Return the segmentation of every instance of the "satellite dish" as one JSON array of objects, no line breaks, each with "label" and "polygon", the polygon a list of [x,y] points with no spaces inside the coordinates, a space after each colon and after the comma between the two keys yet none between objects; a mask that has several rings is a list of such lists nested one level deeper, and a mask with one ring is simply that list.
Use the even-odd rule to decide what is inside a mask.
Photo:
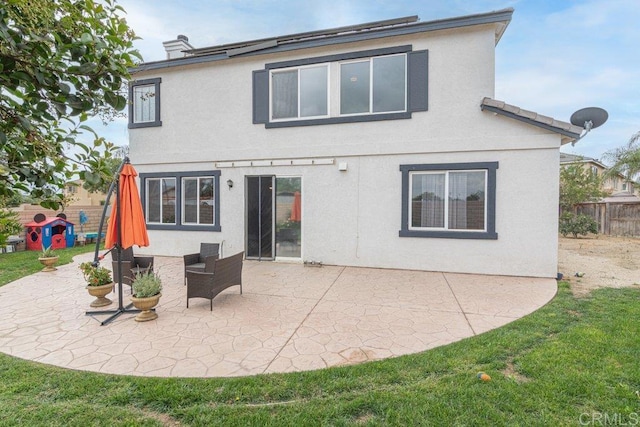
[{"label": "satellite dish", "polygon": [[588,107],[579,110],[573,113],[570,119],[571,123],[577,126],[582,127],[588,130],[599,127],[607,121],[608,117],[607,111],[601,108],[597,107]]}]

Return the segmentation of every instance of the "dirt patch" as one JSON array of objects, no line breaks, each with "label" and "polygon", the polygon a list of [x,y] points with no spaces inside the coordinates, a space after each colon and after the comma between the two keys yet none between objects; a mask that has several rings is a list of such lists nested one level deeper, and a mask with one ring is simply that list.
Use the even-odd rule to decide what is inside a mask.
[{"label": "dirt patch", "polygon": [[576,239],[559,237],[559,250],[558,271],[564,275],[564,279],[570,281],[573,293],[583,297],[592,290],[603,287],[615,287],[640,286],[640,238],[613,237],[604,235]]}]

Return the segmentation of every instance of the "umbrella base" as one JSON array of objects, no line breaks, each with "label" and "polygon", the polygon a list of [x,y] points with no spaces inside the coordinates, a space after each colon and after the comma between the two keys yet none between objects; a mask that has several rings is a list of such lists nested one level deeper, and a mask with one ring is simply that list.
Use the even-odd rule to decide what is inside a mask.
[{"label": "umbrella base", "polygon": [[[84,314],[91,316],[111,314],[111,316],[105,320],[101,322],[101,326],[109,323],[115,319],[122,314],[130,313],[134,314],[142,312],[136,308],[132,309],[130,308],[134,306],[131,304],[127,306],[113,310],[109,310],[89,311]],[[155,308],[151,311],[155,312]]]}]

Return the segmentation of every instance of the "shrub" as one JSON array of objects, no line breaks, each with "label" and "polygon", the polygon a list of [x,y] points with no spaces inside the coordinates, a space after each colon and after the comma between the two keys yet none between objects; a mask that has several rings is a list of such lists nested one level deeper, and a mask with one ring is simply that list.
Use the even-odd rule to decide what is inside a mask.
[{"label": "shrub", "polygon": [[568,234],[572,234],[575,239],[580,235],[586,236],[588,233],[598,234],[598,223],[590,216],[581,214],[577,215],[567,212],[566,212],[561,215],[559,223],[559,231],[565,238]]},{"label": "shrub", "polygon": [[82,272],[86,282],[88,286],[100,286],[112,283],[111,272],[107,268],[95,266],[89,262],[82,262],[79,267]]},{"label": "shrub", "polygon": [[162,289],[162,283],[160,277],[152,271],[146,271],[141,273],[136,274],[136,277],[132,284],[133,296],[137,298],[144,298],[153,296],[159,294]]}]

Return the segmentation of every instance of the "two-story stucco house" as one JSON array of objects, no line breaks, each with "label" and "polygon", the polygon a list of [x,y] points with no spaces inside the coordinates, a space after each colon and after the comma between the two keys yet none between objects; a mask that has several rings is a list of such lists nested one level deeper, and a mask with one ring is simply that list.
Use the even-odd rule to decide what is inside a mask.
[{"label": "two-story stucco house", "polygon": [[140,187],[151,245],[139,252],[176,256],[197,251],[200,242],[223,242],[223,257],[243,250],[248,259],[316,262],[325,264],[521,276],[556,277],[557,269],[558,162],[560,145],[576,140],[584,129],[495,100],[495,48],[511,20],[512,8],[494,12],[426,22],[413,17],[197,49],[183,36],[166,44],[168,59],[143,64],[134,70],[130,90],[130,158],[140,175]]}]

